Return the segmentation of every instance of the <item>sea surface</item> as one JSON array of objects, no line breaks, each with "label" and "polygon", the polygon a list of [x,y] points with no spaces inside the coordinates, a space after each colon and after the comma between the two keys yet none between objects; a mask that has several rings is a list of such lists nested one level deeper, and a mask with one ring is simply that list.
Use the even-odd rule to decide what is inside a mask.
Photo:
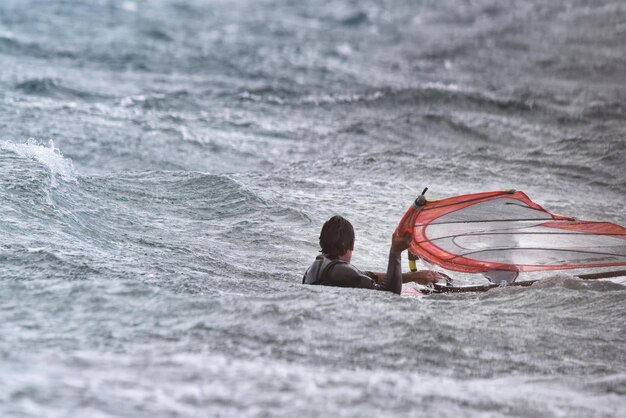
[{"label": "sea surface", "polygon": [[[532,199],[554,213],[626,225],[626,3],[620,0],[471,0],[90,0],[1,0],[0,11],[0,417],[626,417],[626,286],[605,281],[583,281],[566,272],[549,275],[530,288],[504,288],[482,293],[402,297],[388,293],[301,285],[302,275],[316,255],[322,222],[337,213],[349,218],[357,230],[353,264],[365,270],[384,270],[392,231],[415,196],[428,185],[430,198],[512,188],[525,191]],[[484,282],[482,278],[459,277],[460,283]]]}]

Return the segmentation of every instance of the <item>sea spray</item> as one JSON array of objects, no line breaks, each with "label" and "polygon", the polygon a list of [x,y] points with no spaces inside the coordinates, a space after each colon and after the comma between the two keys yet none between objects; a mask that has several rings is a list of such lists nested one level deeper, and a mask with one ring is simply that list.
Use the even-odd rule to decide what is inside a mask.
[{"label": "sea spray", "polygon": [[12,152],[22,157],[36,161],[43,165],[50,174],[51,187],[57,187],[57,177],[65,181],[70,182],[77,183],[77,176],[71,159],[64,157],[59,149],[55,147],[53,140],[49,138],[47,146],[33,138],[29,138],[26,143],[17,143],[10,141],[0,141],[0,149],[6,151]]}]

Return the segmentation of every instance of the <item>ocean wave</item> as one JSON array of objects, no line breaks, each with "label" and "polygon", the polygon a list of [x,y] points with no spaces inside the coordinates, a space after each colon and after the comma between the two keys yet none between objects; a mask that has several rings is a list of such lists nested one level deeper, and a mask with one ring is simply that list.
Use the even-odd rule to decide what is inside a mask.
[{"label": "ocean wave", "polygon": [[457,107],[475,107],[485,111],[489,109],[505,112],[527,112],[540,109],[539,105],[526,97],[502,97],[483,91],[468,89],[455,84],[433,83],[426,83],[418,86],[402,88],[386,87],[364,91],[328,93],[312,93],[298,94],[289,90],[266,87],[258,89],[247,89],[238,94],[240,99],[261,102],[266,102],[281,105],[311,105],[315,106],[353,104],[366,104],[370,106],[385,106],[420,105],[451,104]]},{"label": "ocean wave", "polygon": [[169,35],[167,31],[162,28],[155,27],[151,27],[143,30],[140,32],[147,37],[157,41],[166,42],[172,42],[173,38]]},{"label": "ocean wave", "polygon": [[589,291],[602,292],[626,291],[626,286],[607,280],[584,280],[565,273],[561,273],[538,281],[531,285],[530,289],[534,290],[543,289],[566,289],[576,291],[581,291],[585,292]]},{"label": "ocean wave", "polygon": [[363,11],[357,10],[349,13],[343,16],[334,17],[334,21],[335,20],[342,24],[346,26],[358,26],[369,22],[369,17],[367,13]]},{"label": "ocean wave", "polygon": [[597,101],[591,103],[585,107],[582,113],[583,117],[594,118],[592,119],[608,120],[615,119],[620,120],[624,120],[626,113],[626,108],[622,102],[615,101],[609,102]]},{"label": "ocean wave", "polygon": [[139,208],[134,205],[150,205],[153,211],[161,213],[165,211],[176,217],[187,216],[192,219],[203,220],[236,218],[267,207],[267,201],[235,179],[227,175],[218,175],[195,172],[171,171],[145,171],[147,172],[123,173],[101,177],[84,177],[85,186],[97,197],[101,195],[113,202],[118,201],[130,206],[129,213],[135,213]]},{"label": "ocean wave", "polygon": [[94,277],[102,273],[95,265],[94,261],[82,255],[77,256],[66,249],[62,249],[58,246],[54,248],[48,246],[44,247],[25,247],[12,241],[9,249],[5,249],[0,257],[0,261],[6,267],[2,274],[3,277],[18,280],[28,279],[32,280],[42,278],[46,280],[60,279],[65,281],[78,280],[83,280]]},{"label": "ocean wave", "polygon": [[386,96],[384,91],[374,91],[369,93],[351,93],[337,94],[307,95],[298,99],[297,102],[301,104],[312,104],[318,106],[328,104],[341,104],[364,103],[375,102]]},{"label": "ocean wave", "polygon": [[7,53],[11,55],[22,56],[29,56],[39,58],[47,59],[55,57],[60,58],[68,58],[73,59],[77,57],[73,52],[61,50],[57,50],[53,48],[47,48],[35,42],[20,40],[18,36],[9,32],[0,33],[0,52]]},{"label": "ocean wave", "polygon": [[623,400],[626,395],[626,373],[617,373],[610,375],[601,377],[597,377],[585,383],[585,387],[591,392],[594,392],[600,394],[614,394],[620,396]]},{"label": "ocean wave", "polygon": [[119,100],[119,104],[124,107],[138,107],[145,110],[178,110],[186,106],[194,105],[194,96],[188,90],[178,90],[173,92],[154,93],[147,95],[138,95],[125,97]]},{"label": "ocean wave", "polygon": [[[555,273],[537,280],[529,286],[505,286],[496,288],[483,293],[473,294],[483,303],[505,305],[516,311],[540,310],[546,313],[550,312],[554,319],[565,318],[569,320],[577,317],[577,313],[584,313],[596,318],[613,313],[615,309],[619,309],[626,291],[626,286],[608,279],[604,280],[584,280],[567,273]],[[472,294],[466,294],[453,298],[466,301]]]},{"label": "ocean wave", "polygon": [[91,92],[88,92],[72,88],[65,86],[60,80],[52,78],[34,78],[25,80],[15,85],[15,89],[25,94],[55,98],[70,98],[89,99],[102,98],[102,95]]},{"label": "ocean wave", "polygon": [[525,100],[519,100],[513,97],[499,97],[484,91],[473,90],[455,85],[447,85],[439,83],[432,83],[417,87],[395,90],[388,90],[385,99],[403,104],[412,103],[451,103],[457,106],[465,104],[479,107],[483,112],[489,108],[502,111],[531,111],[536,109],[534,104]]},{"label": "ocean wave", "polygon": [[7,151],[13,153],[21,157],[36,161],[51,173],[52,185],[56,185],[56,179],[59,178],[65,181],[76,183],[78,178],[71,159],[64,157],[59,149],[54,146],[53,140],[49,140],[47,147],[36,140],[31,138],[25,143],[16,143],[9,141],[0,141],[0,150]]}]

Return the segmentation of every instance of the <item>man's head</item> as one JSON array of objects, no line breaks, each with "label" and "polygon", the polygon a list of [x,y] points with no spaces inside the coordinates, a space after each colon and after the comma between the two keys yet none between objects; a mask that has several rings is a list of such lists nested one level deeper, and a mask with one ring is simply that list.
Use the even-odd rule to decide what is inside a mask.
[{"label": "man's head", "polygon": [[354,246],[355,236],[353,226],[349,221],[339,215],[331,217],[323,226],[319,238],[321,252],[332,258],[338,258],[345,257],[349,263]]}]

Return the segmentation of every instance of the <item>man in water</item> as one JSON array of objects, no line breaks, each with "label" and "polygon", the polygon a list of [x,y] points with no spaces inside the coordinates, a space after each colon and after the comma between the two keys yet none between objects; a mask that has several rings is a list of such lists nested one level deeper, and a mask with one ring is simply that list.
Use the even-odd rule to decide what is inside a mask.
[{"label": "man in water", "polygon": [[424,285],[436,282],[442,278],[438,273],[426,270],[401,274],[401,253],[409,247],[412,238],[411,234],[393,235],[389,256],[387,273],[363,272],[354,267],[350,262],[354,248],[355,239],[354,230],[350,222],[341,216],[333,216],[323,226],[319,239],[322,254],[318,256],[306,272],[303,278],[303,284],[326,285],[330,286],[364,288],[394,292],[400,295],[402,288],[402,283],[413,281]]}]

